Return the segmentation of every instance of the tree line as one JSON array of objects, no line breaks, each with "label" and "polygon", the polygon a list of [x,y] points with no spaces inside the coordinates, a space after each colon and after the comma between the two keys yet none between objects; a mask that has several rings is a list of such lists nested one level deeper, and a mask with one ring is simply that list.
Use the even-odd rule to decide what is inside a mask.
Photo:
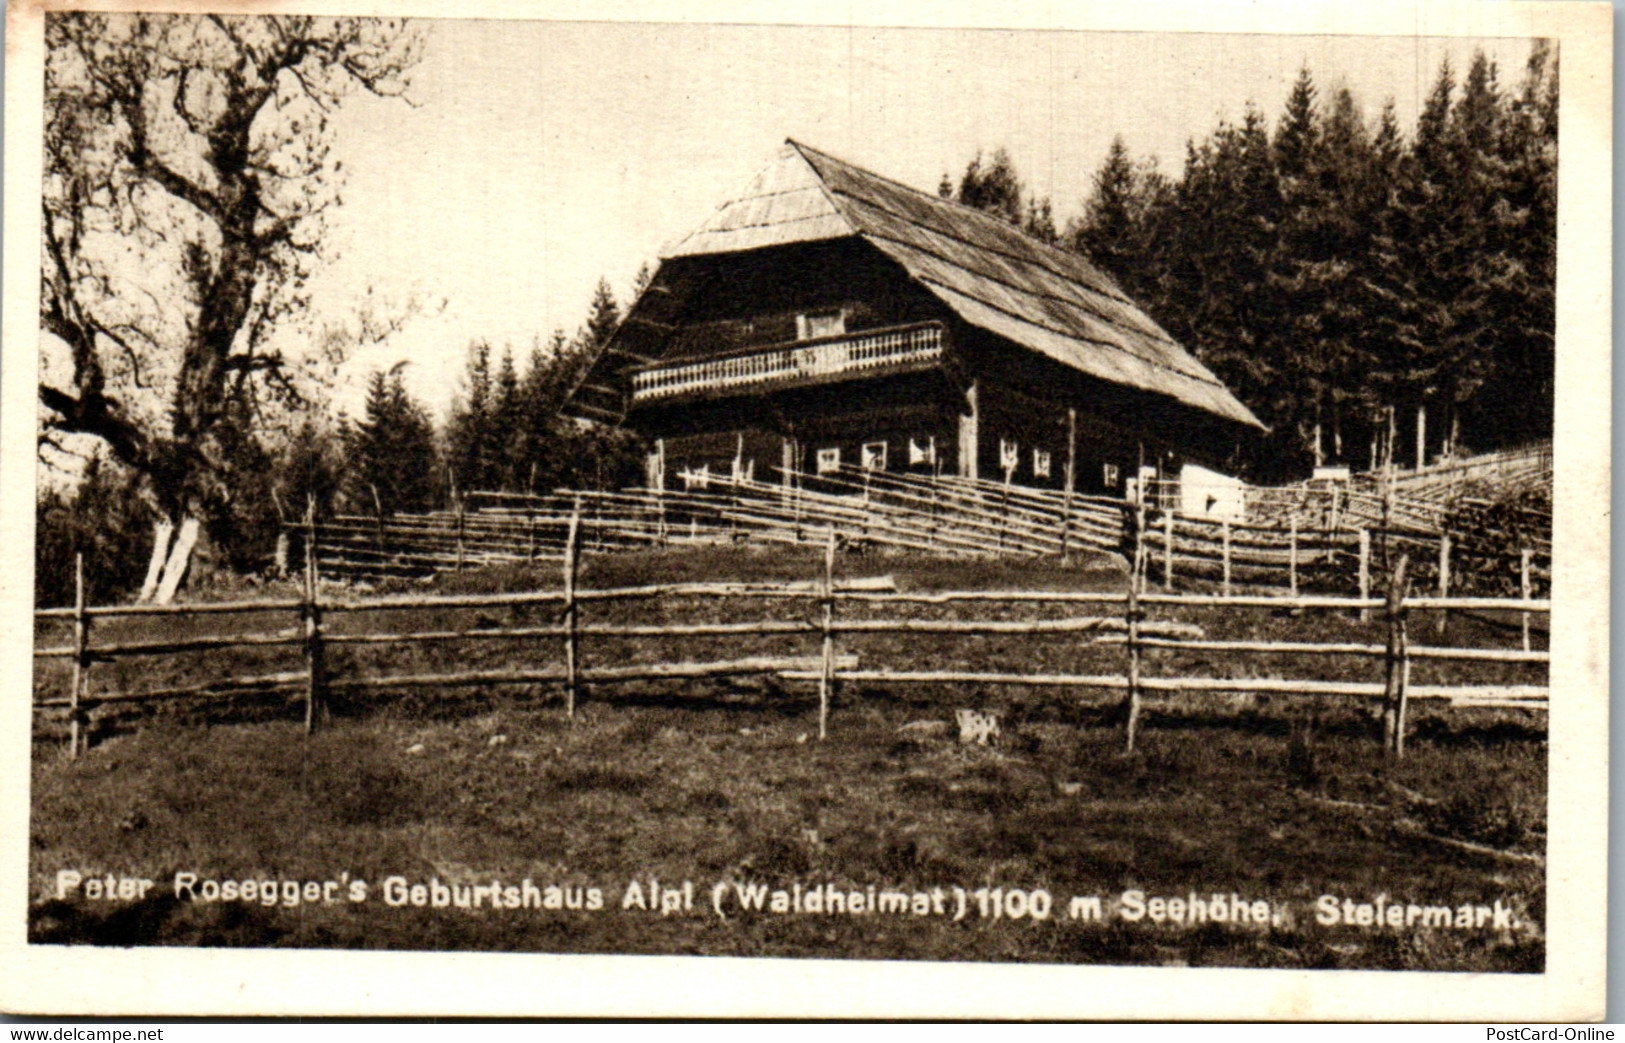
[{"label": "tree line", "polygon": [[1029,233],[1087,256],[1206,364],[1272,429],[1246,462],[1258,478],[1299,477],[1314,463],[1380,467],[1391,451],[1402,463],[1550,438],[1554,403],[1558,60],[1546,41],[1535,41],[1520,85],[1504,88],[1495,64],[1477,52],[1461,82],[1445,62],[1412,129],[1401,129],[1391,99],[1371,121],[1346,86],[1322,92],[1307,66],[1299,73],[1275,127],[1251,104],[1239,123],[1223,122],[1204,139],[1189,141],[1181,174],[1170,177],[1152,160],[1135,160],[1118,136],[1098,169],[1083,214],[1057,233],[1047,199],[1028,197],[1005,151],[972,160],[957,185],[945,175],[938,193],[999,214]]},{"label": "tree line", "polygon": [[404,377],[409,361],[369,373],[366,399],[360,415],[309,413],[295,436],[269,461],[269,498],[281,523],[300,520],[312,509],[318,519],[341,513],[387,517],[456,507],[471,492],[497,491],[544,494],[558,488],[620,488],[642,477],[642,447],[631,433],[576,421],[561,414],[568,395],[619,325],[621,311],[609,284],[600,279],[586,320],[573,338],[556,329],[545,347],[535,338],[522,370],[508,345],[494,361],[488,341],[471,342],[457,396],[442,424],[408,391]]}]

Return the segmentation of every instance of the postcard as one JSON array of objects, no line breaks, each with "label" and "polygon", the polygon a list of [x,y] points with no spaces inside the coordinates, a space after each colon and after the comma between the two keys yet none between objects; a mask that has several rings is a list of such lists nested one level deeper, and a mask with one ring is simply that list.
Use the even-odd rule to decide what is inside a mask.
[{"label": "postcard", "polygon": [[4,775],[0,997],[7,1012],[48,1014],[1586,1021],[1603,1017],[1607,849],[1612,9],[1593,3],[930,5],[275,3],[118,2],[8,6],[3,421]]}]

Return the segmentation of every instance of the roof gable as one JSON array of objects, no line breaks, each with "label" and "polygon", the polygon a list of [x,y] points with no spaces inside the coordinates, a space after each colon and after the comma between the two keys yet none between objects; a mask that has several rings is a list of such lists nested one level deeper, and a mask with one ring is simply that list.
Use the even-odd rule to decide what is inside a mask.
[{"label": "roof gable", "polygon": [[793,144],[786,144],[768,166],[759,172],[742,193],[724,203],[701,227],[661,254],[663,259],[748,250],[783,244],[849,237],[858,233],[831,198],[819,176]]}]

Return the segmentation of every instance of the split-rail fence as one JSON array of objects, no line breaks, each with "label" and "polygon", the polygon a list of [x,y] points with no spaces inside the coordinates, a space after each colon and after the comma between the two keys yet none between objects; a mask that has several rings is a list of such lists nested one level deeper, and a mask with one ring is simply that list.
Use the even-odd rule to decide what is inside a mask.
[{"label": "split-rail fence", "polygon": [[[1404,752],[1407,706],[1421,699],[1456,707],[1547,708],[1546,684],[1423,685],[1410,683],[1413,663],[1447,660],[1497,664],[1549,664],[1548,652],[1531,647],[1530,618],[1550,614],[1548,599],[1414,596],[1408,592],[1405,558],[1398,560],[1380,596],[1254,595],[1157,592],[1147,583],[1153,546],[1136,539],[1127,590],[901,592],[887,579],[836,579],[837,532],[825,529],[822,573],[806,583],[674,583],[586,590],[577,583],[586,518],[571,517],[562,545],[560,588],[510,593],[358,597],[344,588],[324,587],[317,554],[307,555],[300,597],[186,605],[87,606],[82,561],[77,563],[74,606],[36,610],[37,635],[71,622],[72,644],[35,646],[35,659],[70,661],[71,673],[65,695],[37,682],[36,710],[66,712],[68,748],[75,754],[86,745],[93,710],[125,704],[282,692],[301,698],[306,730],[317,728],[327,696],[337,692],[509,685],[558,686],[566,715],[574,716],[582,688],[651,681],[770,675],[818,685],[818,737],[827,737],[832,696],[839,684],[1032,686],[1120,693],[1126,709],[1125,743],[1134,750],[1144,696],[1204,692],[1284,694],[1382,701],[1386,748],[1396,757]],[[863,634],[1044,635],[1122,646],[1118,669],[1108,673],[1002,672],[968,669],[894,670],[841,653],[841,639]],[[156,689],[94,692],[89,682],[95,665],[124,658],[291,645],[302,651],[302,669]],[[1379,614],[1387,637],[1383,644],[1209,640],[1187,623],[1151,615],[1178,608]],[[559,660],[486,670],[342,673],[329,667],[328,649],[345,645],[406,646],[451,642],[513,641],[558,642]],[[1350,656],[1380,664],[1380,675],[1363,681],[1154,675],[1149,670],[1154,652],[1178,650],[1256,655]],[[583,668],[582,643],[608,637],[667,638],[722,637],[743,640],[764,635],[804,635],[814,643],[806,656],[746,656],[720,661],[678,661]],[[782,613],[742,622],[628,624],[586,621],[585,610],[612,603],[667,602],[676,599],[799,603],[817,608],[813,619],[785,619]],[[295,626],[266,632],[96,643],[93,632],[106,619],[143,616],[182,620],[247,614],[288,614]],[[1409,620],[1422,611],[1493,613],[1522,622],[1523,648],[1430,647],[1413,641]],[[336,629],[333,618],[391,611],[419,612],[525,606],[552,608],[553,620],[533,625],[455,625],[440,629],[376,630]],[[1013,604],[1088,608],[1095,614],[1047,620],[844,618],[851,606],[982,606]],[[1145,533],[1153,527],[1132,515],[1130,527]]]},{"label": "split-rail fence", "polygon": [[1283,509],[1258,523],[1186,516],[1156,489],[1148,490],[1146,524],[1137,528],[1135,502],[960,477],[896,474],[847,466],[823,475],[790,474],[776,484],[729,476],[708,479],[706,488],[563,492],[546,495],[470,492],[451,510],[422,515],[345,515],[287,526],[283,557],[297,560],[296,545],[311,542],[324,575],[360,581],[401,579],[488,565],[560,560],[571,517],[581,516],[583,546],[595,552],[739,542],[813,543],[832,527],[847,545],[947,556],[1070,557],[1082,551],[1110,551],[1129,558],[1139,543],[1149,544],[1147,567],[1168,591],[1192,581],[1224,592],[1285,590],[1371,595],[1371,577],[1402,555],[1410,559],[1413,582],[1443,597],[1455,593],[1534,597],[1549,590],[1551,551],[1549,518],[1542,537],[1538,524],[1512,533],[1488,517],[1458,533],[1440,527],[1444,516],[1433,504],[1404,508],[1404,499],[1333,486],[1328,501],[1303,500],[1303,490],[1272,490]]}]

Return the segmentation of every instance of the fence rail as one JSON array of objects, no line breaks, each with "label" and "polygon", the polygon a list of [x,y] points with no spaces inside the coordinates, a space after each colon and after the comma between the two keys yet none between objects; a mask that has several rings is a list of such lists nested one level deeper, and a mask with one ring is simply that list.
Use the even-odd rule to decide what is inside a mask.
[{"label": "fence rail", "polygon": [[1444,532],[1445,509],[1340,483],[1308,490],[1331,498],[1321,506],[1305,509],[1302,489],[1248,490],[1275,495],[1285,509],[1248,522],[1190,517],[1153,506],[1173,499],[1151,494],[1143,531],[1130,531],[1138,507],[1129,501],[953,476],[874,471],[848,465],[824,474],[780,473],[780,481],[767,482],[740,475],[710,478],[686,490],[645,489],[548,494],[470,493],[451,510],[426,515],[336,516],[313,526],[288,526],[289,542],[312,539],[323,575],[354,580],[406,579],[494,564],[562,561],[570,519],[579,513],[583,547],[595,553],[748,541],[811,544],[832,528],[843,543],[946,556],[1067,558],[1084,549],[1131,556],[1136,542],[1147,545],[1146,565],[1168,590],[1181,581],[1198,581],[1228,592],[1265,589],[1368,595],[1371,575],[1403,552],[1410,560],[1413,581],[1440,594],[1473,593],[1526,597],[1549,590],[1551,551],[1548,516],[1505,528],[1504,507],[1474,523],[1474,504],[1457,504],[1453,517],[1466,527]]},{"label": "fence rail", "polygon": [[[319,545],[310,522],[301,598],[175,606],[87,606],[82,561],[76,563],[75,605],[36,612],[36,628],[72,622],[74,644],[37,647],[36,658],[73,660],[67,696],[36,696],[35,707],[67,709],[70,750],[77,756],[92,709],[100,705],[273,692],[302,692],[306,731],[316,728],[329,693],[394,688],[537,684],[560,685],[567,715],[574,716],[581,686],[763,674],[818,684],[820,739],[827,734],[832,695],[840,683],[1005,685],[1095,689],[1123,693],[1127,704],[1126,743],[1133,750],[1144,693],[1249,692],[1383,699],[1386,747],[1396,756],[1403,753],[1408,700],[1440,700],[1452,706],[1547,708],[1547,686],[1523,684],[1411,685],[1411,663],[1432,660],[1548,665],[1549,653],[1530,648],[1528,616],[1551,611],[1546,599],[1411,596],[1403,556],[1388,576],[1384,596],[1253,595],[1152,592],[1146,586],[1155,549],[1143,508],[1130,522],[1136,535],[1126,591],[899,591],[888,577],[836,579],[837,530],[825,529],[822,574],[802,583],[673,583],[593,589],[578,586],[580,551],[587,527],[581,513],[571,514],[562,544],[560,589],[477,595],[328,596],[321,583]],[[1122,670],[1109,673],[1019,672],[960,669],[912,670],[865,665],[838,647],[842,637],[877,634],[1089,635],[1100,646],[1123,646]],[[562,662],[495,669],[342,676],[330,669],[326,653],[332,646],[413,645],[454,641],[556,639]],[[1353,642],[1215,641],[1187,621],[1148,615],[1159,608],[1381,612],[1388,638],[1384,646]],[[120,659],[221,649],[300,646],[304,668],[137,691],[90,692],[92,667]],[[1149,675],[1147,655],[1174,650],[1380,659],[1382,681]],[[583,667],[579,653],[584,640],[611,637],[694,638],[801,635],[816,640],[817,648],[796,656],[750,655],[729,659]],[[608,623],[583,621],[582,610],[594,605],[678,598],[796,602],[819,610],[815,619],[685,623]],[[1406,623],[1413,611],[1493,611],[1519,615],[1523,623],[1523,650],[1410,645]],[[95,643],[92,629],[111,617],[217,617],[229,614],[294,615],[293,626],[232,635]],[[537,625],[447,627],[336,632],[330,620],[345,615],[528,606],[556,610],[555,620]],[[842,606],[957,606],[1018,603],[1096,609],[1096,614],[1048,620],[846,618]]]}]

